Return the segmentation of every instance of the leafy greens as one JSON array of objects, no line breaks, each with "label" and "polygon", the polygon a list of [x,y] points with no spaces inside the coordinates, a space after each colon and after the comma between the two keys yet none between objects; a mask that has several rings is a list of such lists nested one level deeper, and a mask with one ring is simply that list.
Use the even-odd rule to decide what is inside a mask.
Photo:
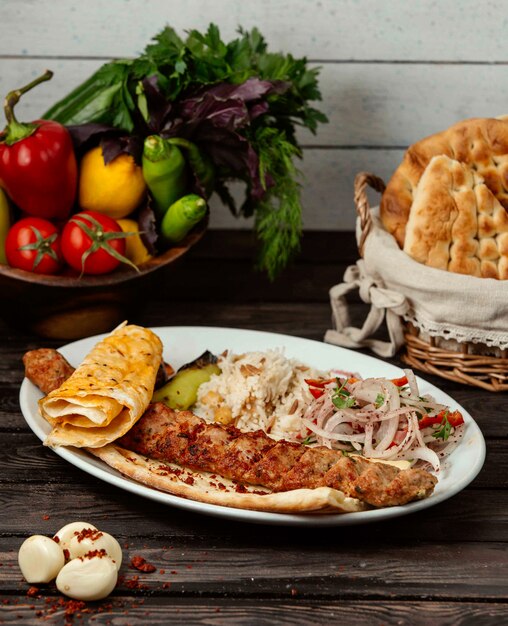
[{"label": "leafy greens", "polygon": [[[165,27],[137,58],[110,61],[43,115],[69,126],[78,149],[100,139],[105,159],[110,160],[121,152],[129,152],[139,159],[143,138],[154,133],[167,137],[183,137],[195,143],[211,160],[216,169],[215,191],[235,215],[254,216],[256,233],[260,242],[259,265],[272,279],[283,269],[299,248],[302,230],[299,173],[293,161],[302,156],[296,137],[296,127],[303,126],[315,133],[319,123],[326,122],[326,116],[308,103],[322,98],[318,86],[318,68],[308,68],[306,58],[295,59],[292,55],[268,52],[265,40],[257,29],[247,31],[239,28],[239,36],[228,43],[222,41],[218,27],[211,23],[206,33],[190,30],[184,40],[169,26]],[[229,188],[230,181],[244,181],[246,188],[245,201],[238,208]]]}]

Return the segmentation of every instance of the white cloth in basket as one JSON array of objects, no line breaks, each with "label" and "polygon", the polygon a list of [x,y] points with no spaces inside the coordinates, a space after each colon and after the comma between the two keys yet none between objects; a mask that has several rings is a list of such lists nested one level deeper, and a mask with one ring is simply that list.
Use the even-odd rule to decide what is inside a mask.
[{"label": "white cloth in basket", "polygon": [[[468,276],[428,267],[415,261],[399,248],[394,238],[381,226],[378,207],[371,209],[372,227],[365,241],[363,259],[359,259],[355,265],[348,267],[344,275],[343,282],[331,288],[330,296],[333,315],[334,329],[327,331],[324,341],[350,348],[366,347],[382,357],[393,356],[404,342],[402,319],[410,322],[428,335],[463,342],[479,343],[502,350],[508,348],[508,281]],[[359,289],[359,295],[364,302],[372,304],[362,328],[351,327],[346,294],[355,289]],[[385,320],[389,335],[389,341],[382,341],[371,337]],[[361,231],[358,219],[356,236],[358,242]]]}]

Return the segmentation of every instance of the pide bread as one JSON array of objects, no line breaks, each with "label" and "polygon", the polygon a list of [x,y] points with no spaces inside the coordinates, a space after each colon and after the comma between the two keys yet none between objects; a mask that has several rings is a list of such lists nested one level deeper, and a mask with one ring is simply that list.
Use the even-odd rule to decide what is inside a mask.
[{"label": "pide bread", "polygon": [[463,121],[438,134],[425,138],[408,149],[401,164],[389,182],[381,200],[380,215],[384,226],[395,238],[402,249],[415,259],[430,266],[455,272],[489,278],[508,279],[508,160],[508,122],[500,119],[477,118]]}]

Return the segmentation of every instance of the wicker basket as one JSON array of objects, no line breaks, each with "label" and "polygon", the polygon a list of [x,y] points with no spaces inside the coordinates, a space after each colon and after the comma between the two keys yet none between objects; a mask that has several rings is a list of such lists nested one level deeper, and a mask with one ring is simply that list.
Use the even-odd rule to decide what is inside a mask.
[{"label": "wicker basket", "polygon": [[[491,391],[508,391],[508,350],[495,350],[481,344],[460,343],[453,340],[432,336],[428,336],[408,322],[403,320],[405,345],[401,357],[403,361],[413,368],[457,382],[479,387]],[[364,244],[372,226],[372,221],[369,203],[367,196],[367,188],[370,187],[381,194],[385,190],[385,183],[373,174],[362,172],[355,177],[355,203],[360,222],[361,233],[358,246],[360,255],[363,257]]]}]

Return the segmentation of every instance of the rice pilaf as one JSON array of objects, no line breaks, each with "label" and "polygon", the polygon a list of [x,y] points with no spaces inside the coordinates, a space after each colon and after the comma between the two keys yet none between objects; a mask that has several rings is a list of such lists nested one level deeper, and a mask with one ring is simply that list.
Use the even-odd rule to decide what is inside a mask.
[{"label": "rice pilaf", "polygon": [[209,421],[215,421],[225,424],[231,423],[241,429],[250,431],[261,429],[277,439],[285,438],[291,440],[297,439],[302,427],[302,417],[313,398],[305,381],[306,378],[328,377],[328,373],[314,369],[294,359],[286,357],[281,349],[275,349],[262,352],[250,352],[238,355],[229,352],[219,357],[218,363],[222,371],[221,375],[213,375],[210,381],[201,385],[198,392],[198,401],[193,410],[200,416]]}]

